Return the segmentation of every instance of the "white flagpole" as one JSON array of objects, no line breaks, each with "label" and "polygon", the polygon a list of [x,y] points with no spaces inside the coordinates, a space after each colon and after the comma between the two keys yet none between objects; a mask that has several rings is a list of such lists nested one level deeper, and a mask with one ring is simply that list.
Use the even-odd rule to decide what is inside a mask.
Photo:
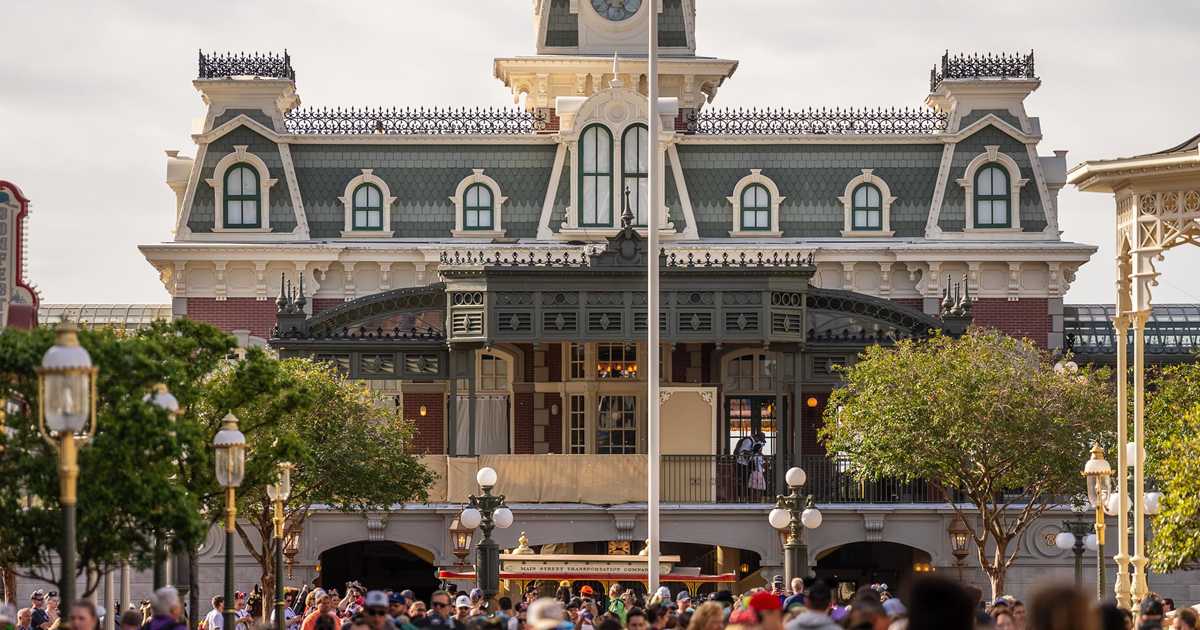
[{"label": "white flagpole", "polygon": [[648,118],[648,146],[649,167],[647,179],[647,224],[648,244],[647,317],[648,339],[646,356],[648,389],[648,511],[647,522],[648,544],[648,588],[651,593],[658,588],[660,579],[660,515],[659,511],[660,461],[660,437],[659,356],[660,350],[659,305],[659,260],[658,229],[661,224],[658,189],[662,184],[659,174],[659,140],[661,123],[657,112],[658,90],[657,25],[657,0],[650,0],[646,3],[649,16],[648,60],[647,64],[649,113]]}]

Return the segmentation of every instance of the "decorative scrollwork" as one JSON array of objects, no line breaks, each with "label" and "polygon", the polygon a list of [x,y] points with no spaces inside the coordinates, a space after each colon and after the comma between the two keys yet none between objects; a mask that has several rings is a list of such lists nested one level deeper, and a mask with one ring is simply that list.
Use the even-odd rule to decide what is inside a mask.
[{"label": "decorative scrollwork", "polygon": [[558,255],[547,251],[543,257],[532,251],[521,253],[515,251],[508,255],[498,251],[491,256],[484,252],[468,251],[464,253],[456,250],[452,252],[443,251],[440,255],[440,264],[445,266],[530,267],[552,267],[577,268],[590,266],[590,257],[586,251],[581,251],[577,254],[570,251],[563,252]]},{"label": "decorative scrollwork", "polygon": [[806,257],[798,252],[793,256],[791,252],[786,252],[781,256],[778,251],[766,256],[761,250],[755,255],[748,255],[744,251],[732,257],[727,251],[716,257],[710,252],[705,252],[703,256],[690,252],[685,254],[674,252],[666,253],[664,248],[661,258],[666,268],[756,268],[760,267],[779,268],[798,268],[811,267],[815,264],[812,251]]},{"label": "decorative scrollwork", "polygon": [[951,56],[947,50],[942,57],[940,70],[935,64],[930,73],[930,91],[934,92],[944,79],[985,78],[1036,78],[1034,67],[1034,54],[1032,50],[1025,56],[1020,53],[976,54],[971,55],[961,54]]},{"label": "decorative scrollwork", "polygon": [[246,76],[295,80],[295,72],[290,63],[290,57],[285,48],[282,55],[271,53],[205,53],[199,50],[198,79],[216,79]]},{"label": "decorative scrollwork", "polygon": [[780,108],[756,109],[706,109],[690,115],[687,124],[688,132],[707,135],[815,135],[838,134],[925,134],[943,131],[947,128],[948,114],[930,109],[914,108],[848,108],[791,110]]},{"label": "decorative scrollwork", "polygon": [[546,130],[549,118],[544,112],[533,113],[515,109],[496,108],[297,108],[285,114],[285,125],[290,134],[324,134],[347,135],[377,134],[394,135],[509,135],[532,134]]}]

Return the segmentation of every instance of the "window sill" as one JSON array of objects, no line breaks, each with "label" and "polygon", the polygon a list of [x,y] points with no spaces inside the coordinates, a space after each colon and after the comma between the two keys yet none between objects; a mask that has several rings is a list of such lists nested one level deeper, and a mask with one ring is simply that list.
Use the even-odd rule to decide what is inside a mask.
[{"label": "window sill", "polygon": [[851,237],[855,238],[862,237],[875,237],[886,238],[893,237],[895,234],[894,230],[844,230],[840,232],[842,237]]},{"label": "window sill", "polygon": [[460,230],[456,229],[451,231],[451,235],[456,238],[500,238],[505,236],[505,230]]},{"label": "window sill", "polygon": [[1008,227],[969,227],[962,230],[966,233],[991,234],[1004,233],[1019,233],[1023,231],[1021,227],[1017,226],[1012,226]]},{"label": "window sill", "polygon": [[271,233],[272,231],[268,225],[264,227],[214,227],[211,232],[218,233]]},{"label": "window sill", "polygon": [[733,230],[729,232],[730,237],[741,238],[774,237],[780,237],[783,235],[782,231],[774,230]]},{"label": "window sill", "polygon": [[341,238],[390,238],[395,236],[395,231],[371,230],[343,230],[340,234]]}]

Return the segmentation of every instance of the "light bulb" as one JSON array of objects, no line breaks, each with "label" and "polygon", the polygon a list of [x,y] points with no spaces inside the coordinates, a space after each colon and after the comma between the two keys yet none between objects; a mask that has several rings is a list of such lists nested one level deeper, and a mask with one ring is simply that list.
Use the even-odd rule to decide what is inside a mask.
[{"label": "light bulb", "polygon": [[802,512],[801,521],[804,526],[809,529],[816,529],[822,524],[823,516],[821,512],[815,508],[808,508]]},{"label": "light bulb", "polygon": [[786,510],[779,508],[774,508],[769,512],[768,517],[769,524],[776,529],[783,529],[787,528],[791,521],[790,513]]},{"label": "light bulb", "polygon": [[496,484],[498,479],[496,471],[489,467],[484,467],[479,469],[476,476],[477,482],[481,487],[494,487]]},{"label": "light bulb", "polygon": [[1065,550],[1071,550],[1075,544],[1075,536],[1069,532],[1060,532],[1055,537],[1055,546],[1060,549]]},{"label": "light bulb", "polygon": [[514,516],[510,509],[506,507],[500,507],[493,512],[493,521],[498,528],[505,529],[511,526],[514,520]]},{"label": "light bulb", "polygon": [[793,467],[788,469],[785,475],[785,480],[788,486],[793,487],[803,486],[806,481],[806,473],[801,467]]},{"label": "light bulb", "polygon": [[467,529],[474,529],[478,527],[482,520],[482,516],[479,510],[472,507],[468,507],[461,512],[460,517],[460,524]]},{"label": "light bulb", "polygon": [[1086,536],[1084,542],[1085,548],[1090,551],[1096,551],[1098,548],[1098,539],[1097,535],[1093,533]]}]

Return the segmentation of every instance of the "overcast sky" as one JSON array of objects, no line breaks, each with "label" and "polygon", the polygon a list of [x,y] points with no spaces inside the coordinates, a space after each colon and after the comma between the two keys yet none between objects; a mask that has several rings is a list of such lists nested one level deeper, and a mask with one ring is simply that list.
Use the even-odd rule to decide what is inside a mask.
[{"label": "overcast sky", "polygon": [[[298,76],[298,91],[305,105],[506,105],[512,100],[491,73],[492,57],[533,54],[531,0],[256,1],[230,2],[4,0],[4,45],[0,52],[0,178],[15,182],[35,204],[30,227],[30,275],[46,302],[167,302],[169,297],[135,246],[170,239],[175,198],[164,182],[164,149],[196,150],[189,137],[191,121],[204,111],[194,88],[197,50],[289,50]],[[1138,2],[1111,0],[902,1],[698,0],[698,54],[740,60],[739,69],[718,94],[717,106],[916,106],[928,89],[928,70],[947,47],[952,51],[1035,50],[1042,87],[1027,100],[1027,112],[1042,119],[1041,154],[1067,148],[1069,163],[1162,150],[1200,131],[1200,83],[1196,83],[1200,3],[1193,0]],[[1100,251],[1080,272],[1067,302],[1112,302],[1113,202],[1109,196],[1067,189],[1060,196],[1060,223],[1065,239],[1100,245]],[[1200,302],[1200,247],[1169,253],[1155,302]]]}]

